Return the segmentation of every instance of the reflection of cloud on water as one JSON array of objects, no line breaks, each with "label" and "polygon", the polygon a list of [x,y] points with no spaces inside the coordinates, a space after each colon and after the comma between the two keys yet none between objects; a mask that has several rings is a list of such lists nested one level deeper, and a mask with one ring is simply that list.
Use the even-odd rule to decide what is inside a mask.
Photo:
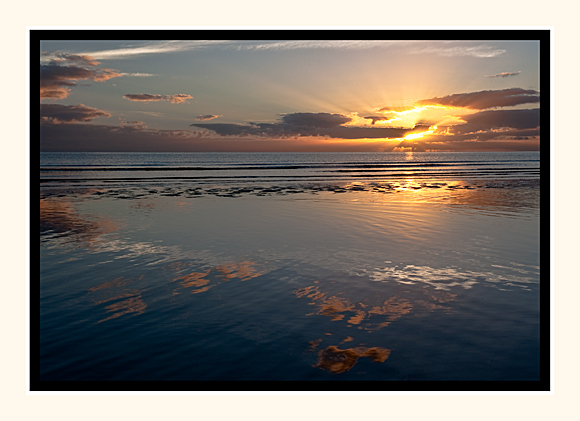
[{"label": "reflection of cloud on water", "polygon": [[[389,325],[390,323],[411,312],[414,306],[410,301],[399,296],[394,296],[373,304],[360,302],[356,303],[351,302],[348,298],[340,297],[320,290],[318,286],[313,285],[295,290],[294,293],[298,298],[306,297],[312,300],[309,304],[317,307],[319,311],[307,315],[322,315],[328,317],[333,321],[346,321],[348,327],[355,325],[360,329],[371,331],[378,330]],[[448,297],[430,297],[441,302],[449,301],[455,299],[455,294],[448,294]],[[422,300],[415,303],[430,309],[434,307],[428,301]]]},{"label": "reflection of cloud on water", "polygon": [[[327,317],[334,322],[341,322],[341,328],[355,328],[369,332],[374,332],[386,327],[400,318],[410,314],[414,310],[423,310],[432,311],[449,309],[442,304],[455,300],[457,295],[442,291],[432,291],[425,289],[412,293],[408,291],[402,292],[412,294],[414,298],[405,298],[399,295],[394,295],[386,299],[378,295],[366,298],[361,302],[354,302],[347,298],[339,296],[342,292],[335,294],[323,291],[316,280],[316,284],[298,289],[293,292],[299,298],[308,298],[312,301],[308,304],[315,306],[318,311],[306,315],[311,316],[318,315]],[[367,357],[376,362],[383,362],[389,357],[391,350],[379,346],[369,347],[360,345],[355,347],[340,350],[336,345],[331,345],[318,351],[318,359],[314,366],[332,373],[342,373],[350,370],[361,357]],[[310,341],[310,351],[317,351],[323,339]],[[339,343],[354,342],[354,336],[348,336]]]},{"label": "reflection of cloud on water", "polygon": [[[406,265],[402,268],[395,266],[380,268],[376,268],[373,270],[363,270],[363,273],[375,281],[387,282],[392,281],[402,284],[413,285],[419,283],[426,284],[433,287],[438,290],[446,290],[452,287],[460,287],[468,289],[479,283],[495,284],[499,287],[508,286],[517,286],[526,289],[528,284],[533,283],[537,283],[537,280],[527,277],[510,274],[502,275],[491,272],[461,271],[453,268],[434,268],[427,266]],[[527,272],[519,268],[514,268],[502,267],[502,268],[511,270],[521,274],[528,273],[533,274],[533,272]],[[497,267],[501,267],[496,265],[491,265]]]},{"label": "reflection of cloud on water", "polygon": [[369,348],[365,347],[357,347],[345,349],[340,349],[336,346],[332,345],[318,352],[318,359],[315,366],[332,373],[342,373],[351,369],[361,357],[368,357],[374,362],[384,362],[389,356],[391,352],[389,349],[378,347],[373,347]]},{"label": "reflection of cloud on water", "polygon": [[144,277],[142,274],[138,279],[130,279],[122,277],[117,278],[111,281],[104,282],[89,289],[88,291],[92,296],[94,293],[93,300],[95,305],[107,304],[104,310],[112,315],[98,321],[99,323],[111,320],[130,313],[141,314],[146,310],[147,305],[142,298],[141,292],[137,289],[133,288],[125,288],[131,283]]},{"label": "reflection of cloud on water", "polygon": [[[141,314],[146,311],[147,305],[142,297],[142,288],[136,287],[135,283],[145,278],[145,273],[135,278],[120,277],[96,285],[88,290],[95,305],[107,304],[104,311],[112,314],[108,317],[99,321],[98,323],[111,320],[130,313]],[[203,272],[194,272],[174,278],[175,274],[169,282],[179,282],[180,288],[193,288],[192,294],[204,292],[221,283],[234,279],[246,281],[260,276],[267,272],[256,270],[256,262],[246,261],[240,262],[228,262],[211,268]],[[183,261],[174,261],[163,268],[165,272],[174,273],[192,265]],[[173,291],[173,295],[180,293],[177,289]]]},{"label": "reflection of cloud on water", "polygon": [[40,199],[40,230],[41,240],[58,240],[59,242],[81,244],[94,247],[103,242],[103,235],[119,230],[119,224],[110,219],[100,217],[98,218],[80,214],[71,202],[64,200]]},{"label": "reflection of cloud on water", "polygon": [[[113,312],[113,314],[106,318],[99,321],[99,323],[119,317],[125,314],[134,313],[140,314],[144,312],[147,306],[141,297],[141,295],[136,292],[131,292],[110,298],[108,301],[117,300],[121,300],[105,307],[107,312]],[[107,301],[97,301],[96,304],[101,304]]]},{"label": "reflection of cloud on water", "polygon": [[194,288],[193,294],[204,292],[221,283],[233,279],[238,279],[241,281],[246,281],[265,274],[267,271],[262,270],[260,271],[256,269],[257,262],[247,261],[240,262],[230,262],[213,267],[203,272],[194,272],[172,279],[172,282],[179,282],[182,288]]},{"label": "reflection of cloud on water", "polygon": [[[169,245],[162,245],[160,241],[156,242],[146,241],[130,241],[119,239],[99,243],[94,252],[103,253],[110,253],[115,255],[112,260],[121,260],[133,261],[140,258],[145,258],[149,260],[145,265],[151,266],[168,262],[173,262],[177,259],[191,259],[192,253],[179,246]],[[205,259],[210,260],[214,259],[213,254],[205,250],[200,250],[195,252],[196,259]],[[102,265],[110,261],[101,261]]]}]

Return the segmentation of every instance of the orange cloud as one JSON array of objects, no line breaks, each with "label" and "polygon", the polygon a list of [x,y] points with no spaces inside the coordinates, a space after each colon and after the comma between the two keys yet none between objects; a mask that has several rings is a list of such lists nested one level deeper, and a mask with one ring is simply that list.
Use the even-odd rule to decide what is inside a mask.
[{"label": "orange cloud", "polygon": [[223,116],[219,115],[198,115],[200,116],[196,117],[196,120],[201,121],[205,121],[215,119]]},{"label": "orange cloud", "polygon": [[122,97],[130,101],[139,102],[146,102],[169,101],[174,104],[185,103],[189,100],[193,98],[191,95],[185,94],[161,95],[157,94],[126,94]]}]

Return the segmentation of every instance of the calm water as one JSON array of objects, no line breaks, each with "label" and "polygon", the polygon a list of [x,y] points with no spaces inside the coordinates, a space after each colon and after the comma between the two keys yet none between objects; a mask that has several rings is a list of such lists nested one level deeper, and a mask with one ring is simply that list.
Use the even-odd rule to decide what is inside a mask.
[{"label": "calm water", "polygon": [[99,185],[103,182],[127,185],[144,182],[155,185],[193,183],[205,184],[210,183],[230,184],[267,183],[295,181],[311,182],[320,181],[359,181],[408,178],[423,179],[443,177],[453,179],[472,179],[537,178],[539,174],[539,155],[536,151],[515,153],[290,153],[40,153],[41,182],[50,185],[61,183],[89,186]]},{"label": "calm water", "polygon": [[[295,381],[310,383],[314,389],[342,383],[348,391],[352,381],[380,381],[384,390],[404,390],[413,381],[535,381],[540,379],[540,198],[538,153],[286,154],[63,154],[41,153],[40,224],[40,380],[111,381],[186,381],[186,390],[220,388],[210,381],[275,380],[287,385]],[[237,382],[229,390],[245,388]]]}]

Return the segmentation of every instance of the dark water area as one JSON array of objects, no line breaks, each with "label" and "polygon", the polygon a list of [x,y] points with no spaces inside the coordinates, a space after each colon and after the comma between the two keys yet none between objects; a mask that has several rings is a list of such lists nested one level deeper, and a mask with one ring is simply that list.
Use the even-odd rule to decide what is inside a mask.
[{"label": "dark water area", "polygon": [[472,153],[275,153],[45,153],[40,153],[40,165],[41,183],[56,185],[60,183],[89,186],[98,185],[105,182],[126,185],[137,183],[162,184],[198,183],[246,184],[281,182],[298,182],[359,181],[410,178],[419,179],[444,177],[458,179],[537,178],[539,174],[539,152],[492,153],[488,152]]},{"label": "dark water area", "polygon": [[[251,382],[275,381],[268,388],[253,386],[256,390],[303,390],[359,390],[364,383],[378,390],[438,390],[445,381],[449,390],[466,390],[467,382],[476,390],[533,390],[542,379],[544,325],[540,323],[547,278],[540,288],[540,205],[539,158],[538,153],[470,154],[188,154],[42,154],[40,198],[40,284],[30,286],[37,289],[39,314],[38,371],[31,379],[58,389],[104,381],[108,390],[124,389],[123,382],[142,382],[139,387],[150,390],[246,390]],[[272,172],[282,176],[272,181]]]}]

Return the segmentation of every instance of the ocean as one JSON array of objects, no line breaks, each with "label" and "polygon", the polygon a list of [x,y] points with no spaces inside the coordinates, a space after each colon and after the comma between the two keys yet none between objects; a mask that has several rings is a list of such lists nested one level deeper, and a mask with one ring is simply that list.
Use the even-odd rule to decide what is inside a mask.
[{"label": "ocean", "polygon": [[31,307],[39,309],[38,336],[33,336],[31,382],[39,388],[105,390],[510,390],[535,390],[546,381],[546,349],[539,339],[547,337],[545,292],[549,289],[549,276],[543,271],[544,284],[540,289],[540,156],[539,152],[414,153],[40,153],[40,282],[31,284]]}]

